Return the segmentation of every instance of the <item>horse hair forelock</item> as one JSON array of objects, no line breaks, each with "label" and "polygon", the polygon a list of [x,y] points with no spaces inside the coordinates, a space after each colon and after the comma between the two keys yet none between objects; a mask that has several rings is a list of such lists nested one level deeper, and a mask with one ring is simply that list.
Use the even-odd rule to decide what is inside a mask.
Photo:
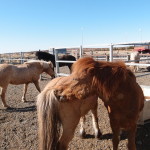
[{"label": "horse hair forelock", "polygon": [[37,99],[37,107],[38,113],[39,131],[39,149],[42,150],[56,150],[59,138],[60,126],[60,119],[58,113],[58,101],[55,96],[53,90],[49,90],[48,92],[39,94],[38,98]]}]

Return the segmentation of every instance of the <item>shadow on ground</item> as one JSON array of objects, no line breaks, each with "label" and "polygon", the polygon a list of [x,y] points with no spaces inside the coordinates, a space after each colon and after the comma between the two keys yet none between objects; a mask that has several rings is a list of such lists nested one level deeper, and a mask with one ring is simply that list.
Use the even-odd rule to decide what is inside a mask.
[{"label": "shadow on ground", "polygon": [[[139,125],[137,129],[136,138],[136,144],[137,150],[150,150],[150,120],[146,121],[144,125]],[[113,138],[113,134],[109,133],[107,134],[105,134],[101,136],[100,140],[106,140],[111,139]],[[121,134],[120,140],[124,140],[127,139],[127,133],[125,132],[122,133],[124,134]],[[94,135],[88,134],[86,134],[85,137],[85,139],[95,138]]]},{"label": "shadow on ground", "polygon": [[142,125],[138,126],[137,130],[136,139],[137,150],[150,150],[150,120],[148,121],[146,121],[144,125]]},{"label": "shadow on ground", "polygon": [[0,110],[8,112],[23,112],[36,111],[36,106],[28,106],[30,107],[18,108],[14,108],[0,109]]}]

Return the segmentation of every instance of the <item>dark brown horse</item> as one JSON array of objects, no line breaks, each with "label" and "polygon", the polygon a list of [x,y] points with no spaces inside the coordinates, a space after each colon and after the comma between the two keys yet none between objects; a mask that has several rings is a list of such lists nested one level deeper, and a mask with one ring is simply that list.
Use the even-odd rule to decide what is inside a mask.
[{"label": "dark brown horse", "polygon": [[[55,56],[47,52],[39,51],[37,51],[35,55],[36,55],[36,58],[40,60],[51,61],[52,62],[54,67],[56,67],[55,60]],[[72,61],[76,61],[76,58],[74,56],[70,55],[66,55],[68,54],[60,56],[58,58],[59,60],[63,60],[68,61],[66,60]],[[65,66],[69,66],[68,67],[71,71],[71,67],[73,63],[59,63],[59,67]]]},{"label": "dark brown horse", "polygon": [[[137,123],[139,115],[143,108],[144,104],[144,96],[142,90],[136,81],[134,74],[127,68],[123,62],[110,62],[96,61],[91,58],[80,58],[73,66],[73,71],[71,75],[64,80],[63,80],[61,84],[54,86],[49,83],[42,93],[39,95],[37,103],[38,107],[39,128],[41,141],[40,145],[42,150],[49,150],[55,149],[62,150],[66,150],[68,146],[69,141],[73,138],[74,131],[79,121],[80,117],[83,111],[85,116],[86,111],[91,109],[89,105],[95,104],[98,95],[103,101],[108,111],[111,126],[113,134],[113,149],[117,150],[119,142],[119,135],[121,130],[125,130],[128,134],[128,150],[136,150],[135,141],[135,136]],[[63,133],[60,139],[59,138],[57,127],[60,128],[58,123],[62,124],[63,128]],[[41,121],[46,118],[47,122]]]}]

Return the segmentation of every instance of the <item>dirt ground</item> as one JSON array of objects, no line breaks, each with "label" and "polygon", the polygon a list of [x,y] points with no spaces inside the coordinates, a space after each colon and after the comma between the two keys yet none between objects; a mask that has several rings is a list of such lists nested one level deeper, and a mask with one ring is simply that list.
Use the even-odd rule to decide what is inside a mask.
[{"label": "dirt ground", "polygon": [[[28,89],[27,96],[27,102],[25,103],[21,102],[21,100],[23,85],[9,85],[7,92],[7,103],[14,109],[6,110],[2,107],[1,99],[0,102],[0,150],[38,150],[37,129],[37,113],[35,105],[38,93],[33,84],[30,84]],[[103,134],[102,139],[95,139],[93,135],[93,131],[90,111],[87,115],[86,126],[86,139],[80,139],[79,134],[79,125],[77,128],[73,139],[69,145],[69,150],[112,150],[112,133],[110,127],[108,115],[103,103],[99,99],[98,117],[99,115],[99,126]],[[140,126],[137,131],[137,139],[136,137],[137,150],[150,150],[150,123],[148,123],[143,126]],[[137,77],[137,82],[142,85],[150,85],[150,75],[145,75],[147,76]],[[126,136],[122,136],[119,145],[119,150],[127,150],[127,141]],[[39,83],[42,90],[50,80],[50,79],[46,80],[43,80]],[[65,67],[63,67],[61,71],[68,72]],[[139,75],[140,73],[135,74]]]}]

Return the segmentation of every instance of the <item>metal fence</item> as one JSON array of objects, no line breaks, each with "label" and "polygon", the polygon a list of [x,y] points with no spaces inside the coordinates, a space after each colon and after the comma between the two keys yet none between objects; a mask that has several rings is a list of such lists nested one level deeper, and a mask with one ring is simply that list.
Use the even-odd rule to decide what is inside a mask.
[{"label": "metal fence", "polygon": [[[121,60],[125,61],[126,65],[128,65],[132,66],[132,65],[136,66],[140,66],[149,67],[150,65],[145,61],[150,61],[150,54],[149,56],[147,55],[144,56],[144,54],[141,58],[140,61],[144,61],[147,63],[134,63],[133,64],[134,60],[130,60],[130,55],[117,55],[112,52],[114,52],[114,48],[119,45],[127,46],[130,45],[130,46],[136,44],[140,44],[138,43],[125,43],[121,44],[114,44],[100,45],[96,47],[101,48],[105,48],[109,49],[108,54],[104,55],[94,55],[92,51],[89,55],[85,55],[82,46],[76,47],[71,48],[73,49],[77,49],[80,51],[76,52],[76,57],[77,59],[83,57],[88,56],[92,57],[97,60],[103,60],[110,61],[117,60]],[[6,63],[21,64],[31,59],[34,59],[35,59],[35,54],[34,54],[32,58],[30,56],[30,58],[25,57],[25,53],[29,53],[30,52],[21,52],[17,54],[20,55],[19,58],[15,58],[11,56],[13,54],[8,54],[9,56],[8,58],[4,58],[0,57],[0,63],[4,63],[6,61],[8,62]],[[67,48],[51,48],[50,50],[46,50],[50,53],[55,55],[56,67],[56,75],[59,76],[67,76],[70,74],[65,74],[60,72],[59,64],[60,62],[65,63],[73,63],[76,61],[66,61],[60,60],[58,59],[58,55],[59,51]],[[84,50],[87,47],[89,46],[84,46]],[[30,53],[34,53],[36,52],[34,51]],[[141,44],[145,44],[145,41],[144,43]],[[93,46],[94,45],[90,46],[93,47]]]},{"label": "metal fence", "polygon": [[[108,48],[109,48],[109,54],[104,56],[103,54],[103,56],[97,55],[98,56],[93,55],[89,55],[91,58],[91,56],[97,60],[103,60],[110,61],[117,60],[121,60],[125,61],[125,64],[129,66],[140,66],[149,67],[150,65],[149,63],[144,63],[146,64],[142,63],[143,64],[137,63],[132,63],[136,60],[130,60],[130,56],[129,54],[127,55],[121,55],[123,56],[116,55],[118,56],[113,55],[113,49],[116,45],[117,47],[117,44],[111,44],[109,45],[103,45],[103,47]],[[68,63],[72,63],[75,61],[66,61],[58,60],[58,54],[59,48],[55,49],[54,50],[55,54],[56,68],[56,76],[67,76],[70,74],[65,74],[60,72],[59,65],[60,62]],[[147,55],[142,55],[144,56],[140,55],[143,56],[140,58],[143,58],[138,61],[150,61],[150,54],[149,56]],[[80,46],[79,57],[80,58],[85,56],[89,56],[88,55],[84,55],[83,48],[84,47]],[[128,45],[129,45],[133,44],[134,43],[129,43]],[[126,45],[127,45],[128,44],[122,44],[125,46]],[[100,45],[99,48],[101,47]],[[136,42],[135,44],[137,44]],[[120,43],[119,45],[121,45]]]},{"label": "metal fence", "polygon": [[22,64],[27,61],[31,59],[35,59],[35,55],[33,54],[36,52],[18,52],[14,53],[8,53],[0,54],[0,61],[1,65],[2,63],[17,64]]}]

